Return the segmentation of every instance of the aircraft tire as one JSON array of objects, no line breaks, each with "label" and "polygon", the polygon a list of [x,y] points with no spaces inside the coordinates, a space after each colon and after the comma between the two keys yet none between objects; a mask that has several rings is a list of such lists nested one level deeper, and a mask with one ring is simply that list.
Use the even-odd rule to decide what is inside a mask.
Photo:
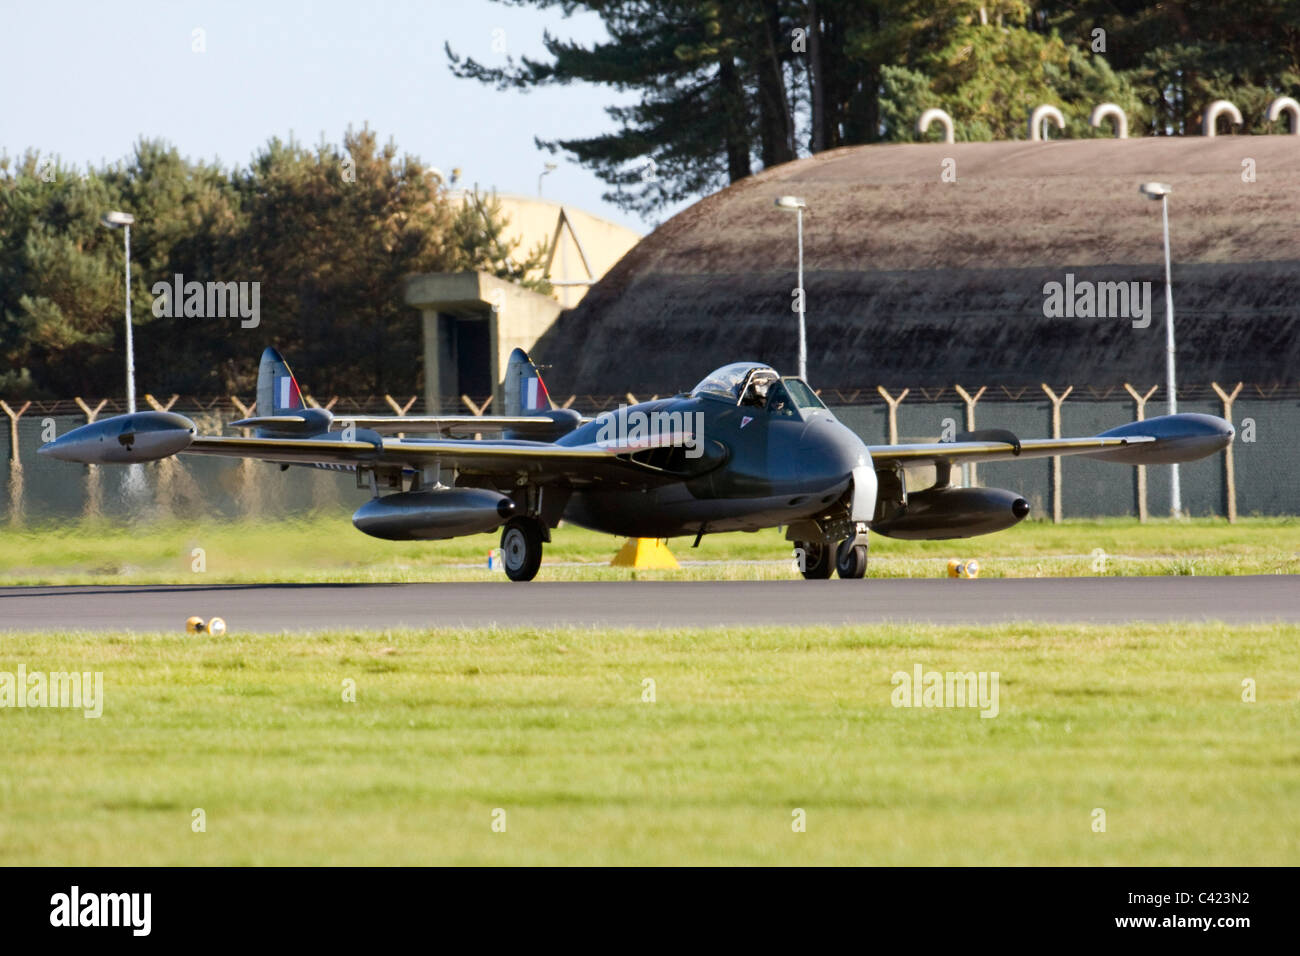
[{"label": "aircraft tire", "polygon": [[539,523],[535,518],[519,516],[513,518],[503,526],[500,545],[504,570],[511,581],[530,581],[536,576],[541,564],[543,549],[543,538]]},{"label": "aircraft tire", "polygon": [[851,539],[847,539],[837,548],[836,559],[836,569],[838,576],[842,579],[860,579],[865,577],[868,560],[868,549],[866,545],[854,545]]},{"label": "aircraft tire", "polygon": [[831,548],[824,542],[819,541],[815,542],[800,541],[796,543],[796,547],[802,550],[805,556],[805,564],[801,573],[807,580],[820,580],[829,579],[833,570],[831,556]]}]

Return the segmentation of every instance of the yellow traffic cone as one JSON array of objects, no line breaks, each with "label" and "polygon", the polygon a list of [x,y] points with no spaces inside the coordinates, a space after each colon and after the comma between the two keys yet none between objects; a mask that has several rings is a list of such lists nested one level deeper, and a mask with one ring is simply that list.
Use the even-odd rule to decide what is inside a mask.
[{"label": "yellow traffic cone", "polygon": [[627,567],[642,569],[679,569],[679,564],[668,548],[665,539],[649,538],[629,538],[612,560],[610,566]]}]

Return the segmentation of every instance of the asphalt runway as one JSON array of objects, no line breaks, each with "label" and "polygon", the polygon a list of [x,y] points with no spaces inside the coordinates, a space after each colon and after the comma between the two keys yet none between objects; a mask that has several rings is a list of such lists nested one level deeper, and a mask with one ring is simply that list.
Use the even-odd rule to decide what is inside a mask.
[{"label": "asphalt runway", "polygon": [[332,628],[500,626],[632,626],[663,627],[783,624],[861,624],[899,621],[982,624],[1013,620],[1065,622],[1183,621],[1220,620],[1228,622],[1300,621],[1300,578],[1281,576],[1015,579],[869,579],[865,581],[424,583],[383,585],[364,584],[0,587],[0,630],[177,631],[191,615],[224,617],[231,632],[270,632]]}]

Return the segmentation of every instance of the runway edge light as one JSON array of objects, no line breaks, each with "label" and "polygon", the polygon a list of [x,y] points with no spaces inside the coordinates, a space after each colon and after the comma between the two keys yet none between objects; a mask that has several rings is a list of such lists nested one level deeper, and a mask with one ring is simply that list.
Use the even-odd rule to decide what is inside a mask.
[{"label": "runway edge light", "polygon": [[680,568],[679,564],[668,548],[664,540],[655,538],[629,538],[609,564],[616,567],[630,567],[640,569],[660,569],[671,570]]}]

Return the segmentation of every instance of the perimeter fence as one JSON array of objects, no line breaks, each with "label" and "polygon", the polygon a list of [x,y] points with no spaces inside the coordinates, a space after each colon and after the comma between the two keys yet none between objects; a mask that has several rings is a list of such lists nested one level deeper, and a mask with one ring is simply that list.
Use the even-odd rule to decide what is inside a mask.
[{"label": "perimeter fence", "polygon": [[[259,462],[195,458],[170,459],[131,469],[74,466],[35,455],[41,443],[87,422],[125,411],[122,400],[77,398],[0,404],[9,426],[4,432],[5,491],[0,513],[8,524],[134,514],[143,508],[162,516],[291,517],[322,508],[359,504],[367,495],[349,476],[312,469],[283,469]],[[1091,435],[1123,423],[1165,413],[1164,389],[1153,382],[1101,387],[1043,383],[1038,386],[956,385],[907,388],[822,389],[817,393],[839,418],[870,444],[937,440],[978,428],[1006,428],[1023,438]],[[1238,436],[1225,454],[1181,466],[1183,511],[1192,515],[1292,515],[1300,513],[1300,384],[1213,383],[1180,386],[1178,410],[1219,415],[1235,423]],[[1039,517],[1158,516],[1170,512],[1170,466],[1132,467],[1074,458],[969,465],[961,475],[964,482],[1010,489],[1025,497]],[[239,397],[145,396],[140,406],[181,412],[194,419],[202,433],[226,434],[230,422],[256,414],[256,403]],[[336,416],[424,414],[417,396],[306,397],[308,404],[330,409]],[[553,396],[556,404],[589,415],[661,396],[626,394]],[[490,397],[461,395],[442,397],[439,413],[490,415],[495,411]]]}]

